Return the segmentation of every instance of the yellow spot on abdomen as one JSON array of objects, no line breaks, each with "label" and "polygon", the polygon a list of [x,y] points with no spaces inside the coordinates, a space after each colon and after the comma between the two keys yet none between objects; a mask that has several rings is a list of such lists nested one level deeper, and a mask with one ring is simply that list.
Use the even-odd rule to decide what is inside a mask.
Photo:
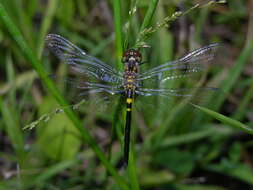
[{"label": "yellow spot on abdomen", "polygon": [[133,99],[131,98],[127,98],[126,102],[129,104],[133,102]]},{"label": "yellow spot on abdomen", "polygon": [[131,108],[127,108],[127,111],[130,112],[131,110]]}]

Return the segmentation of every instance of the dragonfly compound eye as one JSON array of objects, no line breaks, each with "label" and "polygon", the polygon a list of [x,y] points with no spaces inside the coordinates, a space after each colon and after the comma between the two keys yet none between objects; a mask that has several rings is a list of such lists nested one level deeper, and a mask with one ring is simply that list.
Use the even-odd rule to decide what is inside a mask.
[{"label": "dragonfly compound eye", "polygon": [[130,55],[131,57],[131,50],[132,52],[131,48],[130,50],[125,51],[122,57],[122,62],[124,63],[128,62]]},{"label": "dragonfly compound eye", "polygon": [[133,60],[133,59],[138,62],[141,62],[142,58],[141,54],[138,50],[132,49],[128,49],[130,50],[125,51],[124,55],[123,53],[122,62],[124,63],[129,61],[129,59]]},{"label": "dragonfly compound eye", "polygon": [[142,57],[141,53],[137,50],[135,50],[134,54],[136,61],[140,63],[142,59]]}]

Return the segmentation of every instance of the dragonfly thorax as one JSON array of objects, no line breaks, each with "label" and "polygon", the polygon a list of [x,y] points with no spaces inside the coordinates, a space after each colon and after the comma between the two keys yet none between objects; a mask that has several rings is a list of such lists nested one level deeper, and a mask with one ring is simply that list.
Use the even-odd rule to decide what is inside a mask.
[{"label": "dragonfly thorax", "polygon": [[136,88],[137,84],[137,76],[139,72],[139,64],[141,61],[141,55],[139,51],[138,50],[130,49],[123,54],[122,61],[124,64],[124,85],[125,93],[127,97],[132,97]]}]

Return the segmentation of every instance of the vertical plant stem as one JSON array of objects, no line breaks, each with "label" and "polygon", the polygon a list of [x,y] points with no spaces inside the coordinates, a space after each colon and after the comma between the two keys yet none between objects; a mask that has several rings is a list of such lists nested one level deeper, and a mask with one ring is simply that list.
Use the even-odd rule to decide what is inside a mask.
[{"label": "vertical plant stem", "polygon": [[[121,18],[121,5],[120,0],[115,0],[113,1],[114,11],[114,21],[115,25],[116,41],[117,62],[117,66],[118,68],[122,68],[121,60],[123,49],[122,29]],[[138,190],[139,190],[139,188],[136,170],[132,168],[135,168],[134,156],[133,151],[134,150],[130,140],[130,150],[129,154],[131,155],[131,160],[128,166],[130,169],[128,173],[129,178],[131,182],[131,188],[131,189]],[[124,115],[126,114],[122,114],[122,118]],[[134,182],[133,184],[132,182],[133,180]],[[117,121],[112,121],[115,122]]]},{"label": "vertical plant stem", "polygon": [[[131,189],[136,190],[140,190],[139,184],[138,182],[138,178],[136,168],[139,168],[137,167],[136,167],[135,156],[133,155],[134,153],[135,152],[131,151],[129,153],[129,158],[128,171],[128,175],[131,182]],[[133,145],[130,140],[130,150],[133,149]]]},{"label": "vertical plant stem", "polygon": [[121,5],[120,0],[113,0],[114,19],[115,28],[116,48],[117,66],[118,69],[122,69],[121,58],[123,50],[122,37],[122,31],[121,14]]}]

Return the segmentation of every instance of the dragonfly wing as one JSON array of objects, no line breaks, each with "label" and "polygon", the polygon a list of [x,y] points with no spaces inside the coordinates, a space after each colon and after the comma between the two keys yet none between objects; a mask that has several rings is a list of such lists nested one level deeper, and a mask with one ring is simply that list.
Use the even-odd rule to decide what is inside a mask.
[{"label": "dragonfly wing", "polygon": [[91,76],[99,80],[112,83],[122,83],[123,77],[122,78],[122,73],[118,71],[111,66],[105,63],[94,57],[87,54],[82,50],[73,44],[69,41],[59,35],[53,34],[48,34],[46,38],[46,44],[49,50],[54,53],[57,57],[65,63],[71,66],[71,69],[76,72],[81,74],[85,74],[89,76]]},{"label": "dragonfly wing", "polygon": [[[58,77],[54,75],[50,75],[50,78],[59,81],[64,84],[68,92],[73,92],[76,94],[78,94],[80,96],[87,94],[91,94],[97,92],[104,92],[108,93],[112,95],[116,94],[120,94],[124,92],[124,89],[122,85],[112,84],[105,84],[97,82],[84,81],[84,80],[76,78],[66,77]],[[74,92],[76,90],[80,91],[79,92],[79,93]]]},{"label": "dragonfly wing", "polygon": [[218,88],[210,87],[197,87],[195,88],[178,88],[180,89],[172,88],[150,89],[144,88],[138,88],[138,90],[136,90],[136,94],[143,96],[157,96],[162,98],[181,101],[181,99],[186,99],[186,98],[191,102],[199,104],[199,103],[203,103],[210,97],[214,95],[217,95],[223,92]]},{"label": "dragonfly wing", "polygon": [[168,62],[162,65],[158,66],[140,74],[138,81],[141,86],[152,86],[152,84],[156,84],[159,85],[167,81],[171,80],[182,79],[188,77],[192,75],[197,75],[199,74],[207,68],[215,57],[218,47],[219,49],[219,44],[215,43],[217,44],[211,44],[207,46],[198,49],[189,53],[183,57],[177,60],[170,62]]},{"label": "dragonfly wing", "polygon": [[54,75],[50,75],[51,78],[55,80],[55,82],[60,83],[59,86],[64,92],[67,92],[66,97],[74,108],[81,106],[80,102],[84,105],[88,106],[88,105],[95,108],[99,111],[104,111],[105,107],[107,109],[108,105],[113,105],[114,104],[114,100],[118,98],[123,92],[124,94],[124,88],[120,85],[109,83],[105,84],[97,82],[93,82],[87,81],[80,79],[68,77],[58,77]]}]

